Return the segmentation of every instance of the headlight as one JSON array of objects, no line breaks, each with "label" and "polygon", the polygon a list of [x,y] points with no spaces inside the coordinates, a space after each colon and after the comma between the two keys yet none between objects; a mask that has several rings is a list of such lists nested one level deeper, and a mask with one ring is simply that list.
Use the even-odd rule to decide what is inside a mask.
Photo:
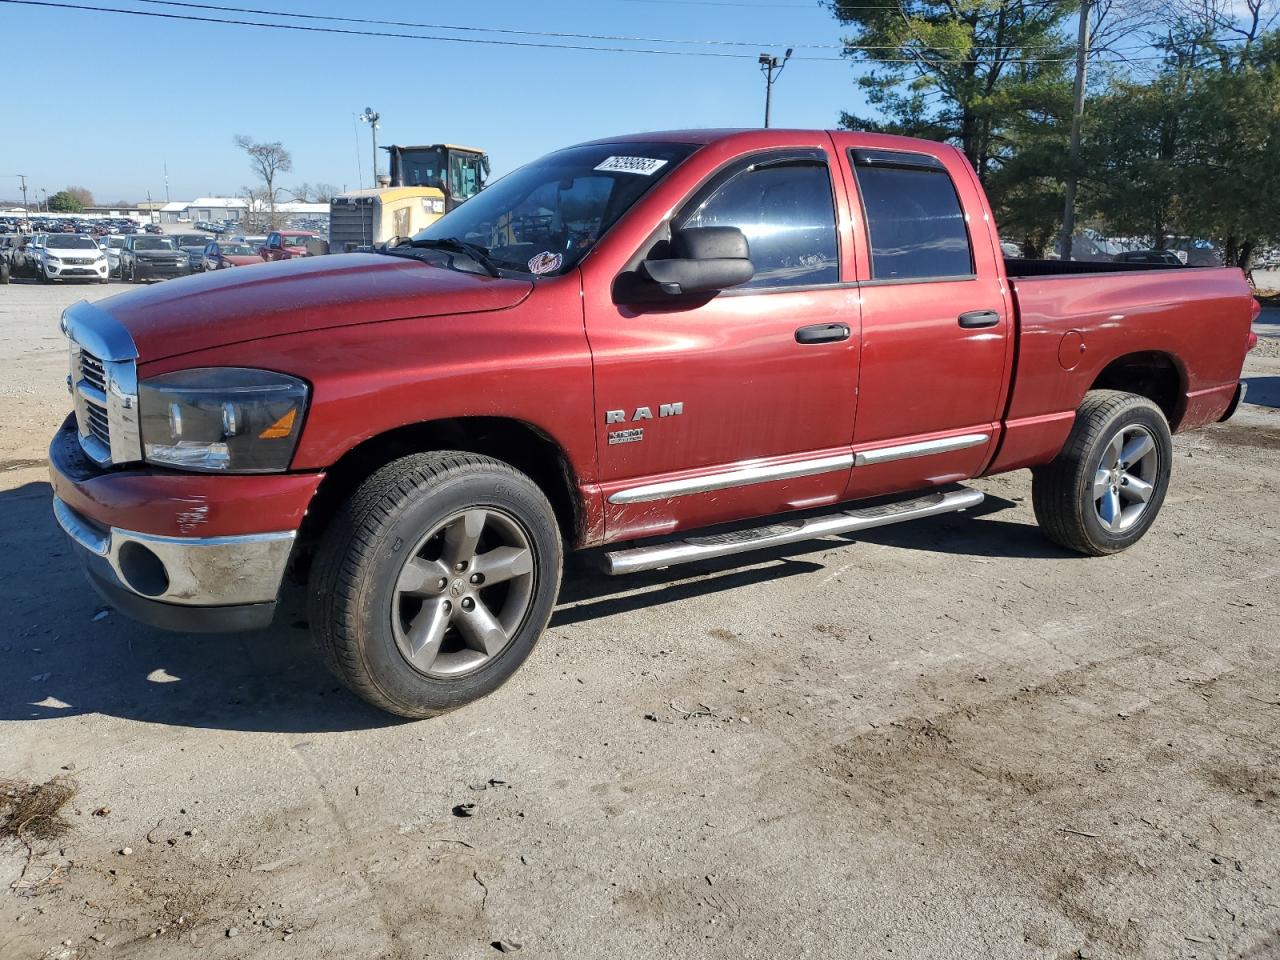
[{"label": "headlight", "polygon": [[283,374],[250,368],[216,367],[179,371],[146,380],[138,387],[144,457],[150,463],[204,472],[261,473],[287,470],[301,429],[309,391],[306,382]]}]

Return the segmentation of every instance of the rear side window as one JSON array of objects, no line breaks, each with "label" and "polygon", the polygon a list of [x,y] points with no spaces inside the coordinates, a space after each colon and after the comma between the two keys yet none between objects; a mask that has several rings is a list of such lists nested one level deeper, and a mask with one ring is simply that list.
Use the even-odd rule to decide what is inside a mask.
[{"label": "rear side window", "polygon": [[833,196],[827,165],[821,162],[807,160],[749,167],[722,184],[683,221],[682,227],[734,226],[744,231],[755,273],[752,280],[738,289],[770,288],[839,282],[839,262]]},{"label": "rear side window", "polygon": [[893,280],[967,278],[973,275],[972,251],[961,205],[950,177],[942,166],[897,165],[883,153],[875,155],[874,162],[860,162],[859,151],[851,152],[869,231],[873,280]]}]

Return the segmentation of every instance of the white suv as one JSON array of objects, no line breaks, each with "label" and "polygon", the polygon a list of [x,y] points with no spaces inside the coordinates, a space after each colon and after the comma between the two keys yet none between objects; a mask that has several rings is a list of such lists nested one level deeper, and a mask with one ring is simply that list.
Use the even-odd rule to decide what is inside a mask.
[{"label": "white suv", "polygon": [[40,254],[38,277],[43,282],[72,279],[96,280],[104,284],[109,282],[109,262],[107,256],[90,236],[79,234],[48,234]]}]

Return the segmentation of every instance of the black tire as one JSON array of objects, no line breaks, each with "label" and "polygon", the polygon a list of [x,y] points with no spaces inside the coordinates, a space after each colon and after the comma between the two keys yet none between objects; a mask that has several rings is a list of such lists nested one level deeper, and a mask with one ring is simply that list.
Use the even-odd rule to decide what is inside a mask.
[{"label": "black tire", "polygon": [[[1158,515],[1168,488],[1172,463],[1172,438],[1164,414],[1152,401],[1138,395],[1112,390],[1088,391],[1063,450],[1050,464],[1033,469],[1033,505],[1037,522],[1048,539],[1069,550],[1092,556],[1109,555],[1127,548],[1143,537]],[[1133,461],[1131,472],[1124,460],[1112,470],[1113,450],[1143,449],[1146,437],[1152,441],[1150,452]],[[1094,499],[1099,487],[1104,491],[1101,499]]]},{"label": "black tire", "polygon": [[[328,667],[349,689],[374,706],[402,717],[421,718],[442,714],[491,693],[507,680],[529,655],[550,618],[558,592],[562,565],[561,537],[554,513],[543,492],[526,476],[498,460],[462,452],[436,452],[411,455],[388,464],[364,481],[335,517],[322,539],[311,574],[308,592],[310,627]],[[478,512],[489,530],[495,523],[522,536],[530,569],[509,581],[510,586],[476,587],[474,591],[515,590],[519,581],[522,609],[507,629],[506,645],[471,670],[442,677],[414,666],[402,646],[405,642],[404,610],[405,597],[396,586],[410,558],[430,553],[430,535]],[[450,625],[436,648],[441,658],[483,656],[467,643],[466,630]],[[429,601],[450,608],[449,597],[460,597],[466,583],[446,562],[447,577],[440,578],[440,591],[422,601],[421,613]],[[473,545],[477,567],[486,554]],[[435,542],[446,543],[444,531]]]}]

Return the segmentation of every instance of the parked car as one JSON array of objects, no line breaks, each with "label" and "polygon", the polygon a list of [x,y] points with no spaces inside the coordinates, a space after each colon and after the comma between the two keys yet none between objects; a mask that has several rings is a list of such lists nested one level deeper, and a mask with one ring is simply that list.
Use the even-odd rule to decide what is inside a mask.
[{"label": "parked car", "polygon": [[[984,495],[959,481],[1033,466],[1033,510],[1046,536],[1065,549],[1093,556],[1124,551],[1150,529],[1171,486],[1172,435],[1230,417],[1241,397],[1239,377],[1259,307],[1239,269],[1165,270],[1154,283],[1151,265],[1003,259],[990,205],[963,154],[952,146],[868,133],[754,130],[651,134],[572,146],[510,173],[397,247],[330,258],[321,271],[305,260],[218,272],[196,283],[67,308],[75,384],[105,375],[115,387],[109,417],[82,391],[50,451],[55,513],[97,590],[125,614],[175,630],[254,628],[270,624],[286,570],[306,579],[310,623],[329,666],[354,692],[388,712],[422,718],[492,692],[530,655],[555,606],[564,549],[592,549],[608,574],[656,569],[976,507]],[[699,528],[731,523],[732,533],[699,534]]]},{"label": "parked car", "polygon": [[41,260],[41,251],[46,240],[49,235],[42,232],[32,234],[23,238],[11,255],[11,262],[13,276],[37,277]]},{"label": "parked car", "polygon": [[137,234],[128,236],[120,254],[122,279],[129,282],[141,282],[190,275],[192,271],[189,257],[177,248],[173,238]]},{"label": "parked car", "polygon": [[201,272],[204,268],[204,252],[210,238],[202,234],[179,234],[171,236],[180,251],[186,255],[191,265],[192,272]]},{"label": "parked car", "polygon": [[97,242],[87,233],[74,234],[54,234],[48,236],[41,250],[37,278],[42,282],[48,283],[56,281],[79,280],[96,281],[104,284],[109,282],[109,265],[107,256],[98,246]]},{"label": "parked car", "polygon": [[148,223],[143,228],[146,233],[151,234],[163,234],[163,228],[158,224],[152,223]]},{"label": "parked car", "polygon": [[245,243],[219,240],[210,243],[205,247],[203,259],[205,270],[218,270],[263,263],[255,247]]},{"label": "parked car", "polygon": [[117,234],[109,234],[98,239],[99,246],[107,256],[109,267],[109,276],[121,277],[120,268],[121,263],[120,254],[125,242],[125,236]]},{"label": "parked car", "polygon": [[324,245],[323,239],[316,234],[304,231],[273,231],[267,235],[265,244],[261,247],[260,255],[264,261],[279,261],[315,255],[326,251],[320,248]]},{"label": "parked car", "polygon": [[0,285],[5,285],[9,283],[12,276],[12,254],[20,239],[17,234],[2,234],[0,238]]},{"label": "parked car", "polygon": [[1179,267],[1184,266],[1183,262],[1174,252],[1166,250],[1137,250],[1121,252],[1114,257],[1115,262],[1128,263],[1135,263],[1156,264]]}]

